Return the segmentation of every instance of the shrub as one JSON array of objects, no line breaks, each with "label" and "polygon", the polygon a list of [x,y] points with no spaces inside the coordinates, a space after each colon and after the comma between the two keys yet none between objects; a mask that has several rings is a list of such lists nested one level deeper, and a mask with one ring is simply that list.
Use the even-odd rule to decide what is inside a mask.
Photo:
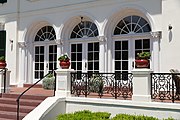
[{"label": "shrub", "polygon": [[141,115],[135,115],[121,114],[117,114],[116,116],[111,119],[114,120],[158,120],[158,118],[152,117]]},{"label": "shrub", "polygon": [[[159,120],[158,118],[149,116],[139,115],[134,115],[122,114],[118,114],[114,117],[110,119],[110,116],[111,114],[107,112],[92,112],[88,110],[84,110],[82,111],[78,111],[73,113],[63,114],[59,114],[56,119],[57,120]],[[166,119],[162,119],[165,120],[176,120],[172,118],[168,118]]]},{"label": "shrub", "polygon": [[79,111],[74,113],[66,114],[62,114],[58,115],[56,120],[109,120],[109,118],[111,114],[106,112],[92,112],[88,110],[82,110],[84,111]]},{"label": "shrub", "polygon": [[166,119],[162,119],[165,120],[176,120],[171,117],[170,117]]},{"label": "shrub", "polygon": [[53,74],[49,74],[48,76],[44,78],[42,82],[42,86],[44,89],[53,90],[54,89],[55,77],[54,78]]}]

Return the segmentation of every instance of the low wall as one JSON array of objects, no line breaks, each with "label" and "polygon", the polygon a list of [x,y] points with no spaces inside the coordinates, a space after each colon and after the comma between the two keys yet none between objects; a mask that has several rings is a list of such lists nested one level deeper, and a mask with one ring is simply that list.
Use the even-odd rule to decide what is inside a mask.
[{"label": "low wall", "polygon": [[22,119],[24,120],[55,120],[56,116],[61,113],[66,113],[66,107],[65,98],[49,97],[47,98],[39,105],[32,111],[27,115]]},{"label": "low wall", "polygon": [[67,98],[66,101],[66,112],[72,112],[82,110],[101,111],[107,112],[111,113],[111,117],[115,116],[116,114],[123,113],[131,114],[152,116],[156,117],[160,119],[165,118],[172,117],[179,120],[180,118],[180,104],[172,103],[167,103],[149,102],[137,102],[126,100],[105,99],[93,98],[81,98],[75,97],[77,98]]},{"label": "low wall", "polygon": [[111,117],[115,116],[117,114],[122,113],[133,114],[140,115],[138,114],[144,115],[153,116],[161,119],[164,118],[172,117],[176,119],[180,119],[180,104],[172,103],[168,103],[148,102],[140,102],[125,100],[106,99],[94,98],[89,98],[73,97],[63,98],[52,97],[48,98],[44,101],[36,108],[26,116],[23,120],[55,120],[56,116],[61,113],[68,113],[77,111],[82,110],[100,111],[107,112],[111,113]]}]

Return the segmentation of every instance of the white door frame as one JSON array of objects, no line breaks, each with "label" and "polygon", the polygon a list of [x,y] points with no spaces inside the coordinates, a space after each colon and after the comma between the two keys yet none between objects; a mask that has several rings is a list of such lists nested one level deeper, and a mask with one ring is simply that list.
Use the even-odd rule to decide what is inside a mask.
[{"label": "white door frame", "polygon": [[49,67],[49,63],[48,65],[49,61],[48,59],[49,57],[49,51],[48,53],[49,49],[49,46],[52,45],[56,45],[55,41],[42,41],[38,42],[35,42],[33,48],[33,74],[32,72],[33,76],[33,83],[34,83],[40,79],[41,78],[35,79],[35,71],[34,73],[35,69],[35,47],[38,46],[44,46],[44,72],[43,70],[44,74],[44,75],[48,73]]},{"label": "white door frame", "polygon": [[[114,53],[115,49],[115,41],[122,41],[127,40],[128,42],[128,55],[129,59],[128,68],[128,72],[132,72],[131,71],[133,68],[134,70],[133,63],[135,59],[135,40],[142,39],[150,39],[150,51],[152,51],[153,47],[153,42],[154,42],[152,38],[152,35],[149,33],[143,33],[139,34],[131,34],[121,35],[113,36],[112,38],[113,44],[112,42],[108,42],[112,44],[111,51],[112,49],[112,61],[108,62],[108,64],[112,64],[112,72],[115,72],[115,51]],[[153,64],[152,61],[152,60],[149,61],[152,63],[150,67],[151,69]]]}]

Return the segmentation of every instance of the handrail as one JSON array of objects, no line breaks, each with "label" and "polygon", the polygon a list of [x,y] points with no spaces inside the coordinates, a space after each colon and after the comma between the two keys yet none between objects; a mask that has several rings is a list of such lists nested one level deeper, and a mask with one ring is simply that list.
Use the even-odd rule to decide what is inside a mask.
[{"label": "handrail", "polygon": [[6,91],[6,76],[7,68],[4,68],[4,94]]},{"label": "handrail", "polygon": [[[20,94],[16,100],[17,104],[17,120],[19,120],[19,103],[20,105],[19,101],[20,103],[20,98],[30,89],[34,86],[39,82],[49,75],[50,74],[52,74],[54,70],[53,71],[48,73],[44,76],[41,78],[39,79],[41,80],[39,80],[25,90],[25,91]],[[56,79],[56,76],[55,77]]]}]

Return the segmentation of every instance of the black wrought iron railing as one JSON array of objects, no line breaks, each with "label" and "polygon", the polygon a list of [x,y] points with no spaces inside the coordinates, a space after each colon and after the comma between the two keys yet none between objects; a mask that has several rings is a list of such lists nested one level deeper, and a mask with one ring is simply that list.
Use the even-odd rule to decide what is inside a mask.
[{"label": "black wrought iron railing", "polygon": [[56,74],[53,69],[52,72],[50,72],[44,76],[32,85],[29,87],[23,92],[19,95],[16,101],[17,103],[17,120],[19,120],[20,104],[20,98],[28,91],[38,83],[44,79],[46,77],[51,74],[54,74],[55,79],[54,84],[54,97],[55,95],[56,86],[55,88],[56,84]]},{"label": "black wrought iron railing", "polygon": [[169,100],[173,102],[174,103],[176,101],[180,101],[180,73],[151,73],[151,85],[152,83],[151,91],[151,95],[152,99],[156,100],[165,101],[169,101]]},{"label": "black wrought iron railing", "polygon": [[119,97],[121,97],[125,99],[130,98],[131,98],[133,93],[132,89],[133,85],[132,79],[133,77],[132,73],[90,73],[92,74],[84,73],[71,73],[71,94],[73,94],[76,96],[84,96],[86,97],[92,95],[98,95],[100,98],[106,95],[112,97],[113,97],[116,99]]}]

